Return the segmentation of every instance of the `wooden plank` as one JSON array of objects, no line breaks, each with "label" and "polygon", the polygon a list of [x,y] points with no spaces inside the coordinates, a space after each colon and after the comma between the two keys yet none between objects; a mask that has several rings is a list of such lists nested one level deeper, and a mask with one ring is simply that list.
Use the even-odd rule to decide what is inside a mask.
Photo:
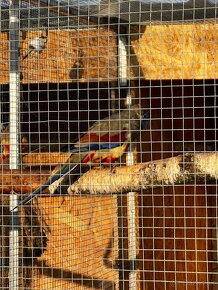
[{"label": "wooden plank", "polygon": [[116,225],[117,213],[116,200],[112,197],[90,197],[73,196],[69,197],[39,198],[37,202],[37,215],[42,223],[40,226],[50,227],[46,234],[46,245],[41,256],[37,257],[34,265],[37,272],[25,278],[31,279],[31,289],[115,289],[118,278],[116,266],[117,251],[116,232]]},{"label": "wooden plank", "polygon": [[[130,78],[161,79],[211,79],[218,78],[218,55],[216,52],[218,48],[217,37],[218,39],[218,24],[190,24],[186,25],[165,25],[147,26],[146,30],[139,40],[132,42],[135,55],[132,55],[132,70],[130,74]],[[21,68],[23,76],[23,83],[33,83],[50,82],[54,83],[71,82],[76,80],[71,78],[72,69],[78,60],[78,48],[81,48],[83,54],[82,59],[82,66],[80,78],[80,82],[93,81],[108,81],[116,80],[117,76],[117,49],[116,34],[103,29],[94,29],[77,31],[73,30],[49,31],[48,37],[47,48],[39,55],[33,55],[22,61],[23,56],[26,54],[29,41],[41,33],[39,32],[27,32],[25,40],[21,40]],[[8,71],[9,67],[8,41],[6,33],[1,33],[0,40],[0,83],[8,83],[9,75]],[[142,75],[139,75],[138,63],[140,64]]]},{"label": "wooden plank", "polygon": [[197,185],[197,195],[195,186],[184,187],[183,185],[174,187],[161,188],[146,192],[146,196],[140,199],[141,203],[140,205],[142,218],[141,232],[141,236],[142,249],[139,255],[139,260],[142,261],[141,268],[141,289],[153,289],[157,290],[166,289],[177,289],[181,290],[185,289],[189,290],[198,289],[204,290],[208,289],[209,280],[208,269],[208,252],[212,251],[208,249],[208,226],[207,205],[207,198],[204,186]]},{"label": "wooden plank", "polygon": [[29,153],[23,156],[22,161],[24,166],[28,167],[35,166],[54,166],[61,163],[65,163],[70,156],[72,154],[69,152],[65,153],[55,152],[44,152],[42,153]]},{"label": "wooden plank", "polygon": [[[21,61],[22,83],[55,83],[72,82],[79,78],[80,82],[93,81],[91,82],[113,80],[117,78],[117,63],[116,34],[104,29],[94,29],[90,30],[56,30],[48,32],[48,39],[45,50],[40,54],[33,54],[22,60],[28,51],[28,46],[31,40],[43,34],[39,31],[28,31],[24,40],[22,40],[22,36],[21,34],[20,49]],[[0,83],[9,83],[9,45],[6,33],[0,33]],[[80,60],[79,73],[74,69],[79,59]]]},{"label": "wooden plank", "polygon": [[[136,58],[140,64],[142,73],[141,78],[150,79],[214,79],[218,78],[218,56],[217,52],[218,48],[218,24],[190,24],[188,25],[167,25],[147,26],[144,33],[140,39],[132,42],[133,47],[136,54]],[[139,77],[139,70],[136,61],[132,56],[132,65],[135,65],[134,73],[137,80]]]}]

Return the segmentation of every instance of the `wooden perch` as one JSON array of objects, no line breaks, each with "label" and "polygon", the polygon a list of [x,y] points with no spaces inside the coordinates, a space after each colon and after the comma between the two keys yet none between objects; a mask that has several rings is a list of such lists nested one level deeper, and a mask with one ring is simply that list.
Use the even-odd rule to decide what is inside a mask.
[{"label": "wooden perch", "polygon": [[71,154],[71,152],[62,153],[58,152],[42,152],[40,153],[29,153],[24,155],[22,159],[23,165],[28,167],[33,166],[54,166],[61,163],[65,163],[67,161]]},{"label": "wooden perch", "polygon": [[[29,193],[36,189],[48,179],[51,173],[50,171],[46,170],[41,171],[37,170],[30,170],[32,171],[26,170],[0,170],[0,191],[4,192],[4,194],[10,193],[12,190],[16,193]],[[48,190],[47,193],[49,192]]]},{"label": "wooden perch", "polygon": [[139,191],[142,189],[147,189],[156,187],[162,185],[169,185],[188,183],[192,183],[197,177],[197,180],[212,179],[217,179],[218,175],[218,153],[200,153],[194,154],[188,153],[167,159],[123,167],[116,167],[112,169],[104,168],[103,169],[99,168],[91,170],[83,175],[80,179],[69,187],[68,192],[70,194],[110,194],[125,193],[131,191]]},{"label": "wooden perch", "polygon": [[[26,167],[27,167],[48,166],[46,167],[54,166],[65,163],[68,159],[72,153],[70,152],[61,152],[55,151],[57,152],[35,152],[25,153],[25,154],[22,158],[22,164]],[[210,152],[215,150],[215,148],[214,144],[207,144],[205,145],[204,143],[200,144],[200,143],[196,144],[189,142],[177,142],[173,144],[174,151],[184,151],[188,152],[193,151],[203,151],[205,150]]]},{"label": "wooden perch", "polygon": [[[84,174],[81,178],[69,187],[68,192],[70,194],[110,194],[125,193],[131,191],[139,191],[142,189],[148,189],[163,185],[183,184],[184,182],[187,184],[191,183],[196,180],[213,180],[218,178],[218,153],[198,153],[194,154],[190,153],[186,153],[185,155],[180,155],[176,157],[128,166],[109,168],[99,168],[93,169]],[[13,190],[18,193],[30,193],[46,181],[52,173],[48,170],[21,170],[23,171],[15,170],[3,170],[0,174],[0,190],[4,191],[4,193],[9,193]],[[47,194],[49,190],[42,192]]]}]

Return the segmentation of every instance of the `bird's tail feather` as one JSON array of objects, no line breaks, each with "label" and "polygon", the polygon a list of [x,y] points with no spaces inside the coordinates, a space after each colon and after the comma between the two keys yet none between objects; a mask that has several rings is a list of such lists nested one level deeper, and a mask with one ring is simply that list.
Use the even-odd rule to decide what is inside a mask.
[{"label": "bird's tail feather", "polygon": [[33,54],[31,53],[35,50],[33,49],[29,49],[27,53],[23,58],[22,60],[24,60],[31,54]]},{"label": "bird's tail feather", "polygon": [[24,60],[28,57],[29,53],[27,53],[23,58],[22,60]]},{"label": "bird's tail feather", "polygon": [[56,173],[47,180],[44,184],[39,187],[27,197],[20,202],[17,206],[12,209],[12,211],[16,209],[18,207],[22,205],[25,205],[32,201],[33,199],[46,189],[54,182],[60,178],[63,177],[71,172],[76,169],[79,165],[79,164],[74,165],[71,169],[71,164],[66,164],[68,165],[65,165]]}]

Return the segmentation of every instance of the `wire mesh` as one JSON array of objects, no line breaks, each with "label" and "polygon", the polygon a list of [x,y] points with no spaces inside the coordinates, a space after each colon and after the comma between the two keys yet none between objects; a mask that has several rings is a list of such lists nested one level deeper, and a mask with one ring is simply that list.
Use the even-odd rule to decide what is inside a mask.
[{"label": "wire mesh", "polygon": [[216,18],[218,3],[214,0],[185,1],[179,0],[103,1],[1,1],[0,44],[1,155],[0,160],[1,211],[0,218],[1,226],[0,243],[1,270],[0,289],[132,289],[167,289],[217,289],[217,223],[218,219],[217,202],[217,100],[217,46],[218,32]]}]

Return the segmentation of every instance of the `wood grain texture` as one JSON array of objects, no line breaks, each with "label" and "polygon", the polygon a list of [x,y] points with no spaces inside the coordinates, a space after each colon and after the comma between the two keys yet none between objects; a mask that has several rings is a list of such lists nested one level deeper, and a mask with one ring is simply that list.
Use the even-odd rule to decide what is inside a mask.
[{"label": "wood grain texture", "polygon": [[[169,25],[147,26],[144,33],[139,41],[132,42],[133,47],[142,70],[143,74],[140,78],[150,79],[213,79],[218,77],[218,56],[217,52],[218,46],[218,25],[214,24],[189,24],[187,25]],[[137,74],[135,78],[139,78]]]},{"label": "wood grain texture", "polygon": [[117,248],[115,239],[117,235],[114,234],[117,215],[116,200],[112,197],[101,197],[92,199],[85,197],[58,197],[52,199],[52,208],[50,198],[44,198],[38,199],[37,206],[43,217],[44,221],[49,227],[49,232],[47,235],[47,245],[43,254],[37,259],[38,275],[34,277],[31,289],[114,289],[117,282],[117,271],[113,266],[117,257]]},{"label": "wood grain texture", "polygon": [[181,290],[185,289],[190,290],[199,290],[213,289],[208,287],[208,277],[207,273],[208,269],[208,240],[207,221],[209,213],[206,208],[207,198],[204,186],[182,186],[155,189],[149,192],[147,196],[141,200],[142,215],[141,224],[141,228],[142,242],[140,254],[141,264],[141,289],[144,289],[144,281],[147,281],[148,289],[155,290],[160,290],[164,288],[168,290],[175,289]]},{"label": "wood grain texture", "polygon": [[[131,55],[131,69],[130,78],[155,79],[211,79],[218,78],[218,56],[216,52],[218,48],[217,37],[218,39],[218,25],[214,24],[187,24],[185,25],[163,25],[147,26],[144,33],[138,41],[132,41],[133,50],[134,54]],[[23,77],[22,83],[54,83],[73,82],[77,80],[81,82],[92,81],[113,81],[117,79],[117,43],[115,33],[104,29],[95,29],[78,31],[72,30],[50,31],[48,37],[47,48],[39,55],[35,54],[22,61],[23,56],[27,53],[28,45],[31,39],[39,35],[41,32],[27,32],[25,40],[21,40],[21,69]],[[0,40],[0,83],[8,83],[9,79],[9,49],[7,37],[6,33],[1,33]],[[79,48],[82,52],[82,56],[80,59],[82,63],[82,68],[72,73],[72,69],[77,63],[79,56]],[[141,74],[139,74],[138,64],[141,66]]]},{"label": "wood grain texture", "polygon": [[[93,29],[91,30],[83,30],[79,31],[71,30],[59,30],[49,31],[48,36],[48,40],[46,45],[46,49],[39,54],[35,53],[30,55],[23,61],[23,57],[28,53],[28,46],[31,40],[41,35],[41,32],[27,32],[24,41],[20,36],[20,48],[22,80],[23,83],[59,83],[81,81],[81,82],[92,81],[105,81],[112,80],[117,78],[116,65],[117,67],[116,48],[116,35],[113,33],[103,29]],[[0,33],[0,83],[9,83],[9,45],[6,33]],[[81,61],[81,68],[72,72],[79,58]],[[83,55],[79,56],[79,48],[81,51]]]},{"label": "wood grain texture", "polygon": [[29,153],[23,156],[22,160],[23,164],[23,166],[27,167],[42,166],[54,166],[61,163],[65,163],[69,157],[70,157],[71,153],[50,152],[44,152],[42,153]]}]

